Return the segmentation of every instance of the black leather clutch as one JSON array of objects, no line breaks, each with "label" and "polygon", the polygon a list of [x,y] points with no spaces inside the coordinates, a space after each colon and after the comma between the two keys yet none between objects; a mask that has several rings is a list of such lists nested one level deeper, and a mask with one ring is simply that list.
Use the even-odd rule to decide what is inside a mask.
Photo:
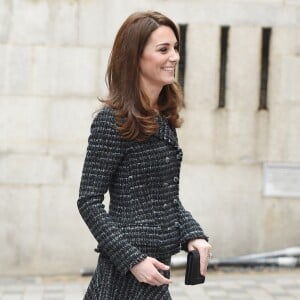
[{"label": "black leather clutch", "polygon": [[188,285],[194,285],[204,283],[205,279],[205,276],[201,275],[200,272],[200,255],[198,250],[195,250],[188,252],[186,268],[185,279],[185,284]]}]

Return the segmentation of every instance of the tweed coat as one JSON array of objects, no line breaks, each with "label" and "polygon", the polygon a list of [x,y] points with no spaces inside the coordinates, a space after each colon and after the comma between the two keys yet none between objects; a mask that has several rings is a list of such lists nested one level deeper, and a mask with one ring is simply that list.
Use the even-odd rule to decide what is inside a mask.
[{"label": "tweed coat", "polygon": [[[207,238],[199,224],[195,221],[189,212],[184,209],[179,198],[179,181],[182,152],[179,146],[175,129],[171,128],[166,118],[159,115],[156,119],[159,125],[159,131],[145,142],[130,141],[123,139],[118,132],[112,109],[106,105],[97,115],[93,121],[89,138],[87,151],[83,169],[79,193],[78,206],[80,213],[98,244],[97,250],[100,254],[98,264],[85,296],[85,300],[148,300],[158,300],[171,299],[167,285],[158,287],[138,282],[130,271],[133,266],[143,260],[148,256],[154,257],[168,264],[172,255],[187,247],[187,242],[192,239],[201,238]],[[109,211],[103,206],[104,195],[108,190],[110,195]],[[165,276],[170,277],[166,272]]]}]

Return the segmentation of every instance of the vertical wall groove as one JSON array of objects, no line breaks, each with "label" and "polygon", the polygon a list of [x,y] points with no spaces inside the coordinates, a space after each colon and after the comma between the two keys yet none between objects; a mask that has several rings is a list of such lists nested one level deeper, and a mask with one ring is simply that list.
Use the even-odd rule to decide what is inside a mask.
[{"label": "vertical wall groove", "polygon": [[186,24],[181,24],[179,25],[180,41],[180,59],[178,69],[178,81],[184,91],[185,72],[186,60],[186,34],[188,25]]},{"label": "vertical wall groove", "polygon": [[268,93],[268,79],[269,61],[270,47],[271,31],[272,33],[271,28],[263,28],[262,31],[262,38],[261,59],[261,63],[260,94],[259,105],[259,109],[268,109],[267,97]]},{"label": "vertical wall groove", "polygon": [[228,46],[229,28],[228,26],[223,26],[221,27],[220,48],[220,70],[219,91],[219,103],[218,107],[223,109],[226,105],[226,74],[228,50]]}]

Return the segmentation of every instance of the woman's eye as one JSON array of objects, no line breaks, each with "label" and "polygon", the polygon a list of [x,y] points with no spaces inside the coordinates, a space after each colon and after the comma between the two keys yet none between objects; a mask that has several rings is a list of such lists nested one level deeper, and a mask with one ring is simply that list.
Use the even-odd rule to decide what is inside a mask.
[{"label": "woman's eye", "polygon": [[163,53],[167,52],[168,49],[166,48],[160,48],[159,51]]}]

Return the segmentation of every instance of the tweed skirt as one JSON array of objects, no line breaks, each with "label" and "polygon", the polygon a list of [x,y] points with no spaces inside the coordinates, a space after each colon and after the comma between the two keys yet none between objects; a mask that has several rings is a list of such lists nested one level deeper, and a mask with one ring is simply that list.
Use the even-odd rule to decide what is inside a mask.
[{"label": "tweed skirt", "polygon": [[[152,286],[148,284],[138,282],[131,272],[127,272],[126,274],[121,274],[110,261],[108,258],[99,255],[98,263],[85,295],[84,300],[170,300],[172,299],[168,289],[169,285],[156,286]],[[170,266],[171,257],[166,258],[156,258],[160,261]],[[170,271],[165,272],[161,273],[168,278],[170,277]]]}]

